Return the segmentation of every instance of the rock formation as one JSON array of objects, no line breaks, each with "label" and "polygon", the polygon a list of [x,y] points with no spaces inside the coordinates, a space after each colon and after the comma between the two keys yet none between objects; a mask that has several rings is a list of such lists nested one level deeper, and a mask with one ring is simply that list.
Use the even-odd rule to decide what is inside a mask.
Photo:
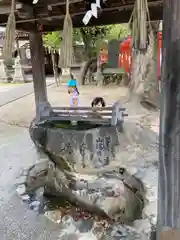
[{"label": "rock formation", "polygon": [[[119,237],[124,236],[124,239],[151,239],[151,232],[155,232],[156,219],[157,207],[156,209],[157,189],[157,152],[155,148],[157,136],[153,132],[133,123],[124,123],[124,128],[121,126],[112,127],[108,126],[98,126],[91,123],[85,125],[70,126],[66,123],[51,122],[38,123],[32,122],[30,129],[30,134],[33,141],[39,150],[40,156],[48,156],[48,160],[32,167],[27,175],[26,182],[26,193],[30,192],[44,185],[44,196],[53,199],[65,206],[60,209],[58,213],[51,211],[47,213],[48,218],[54,219],[54,214],[58,215],[54,221],[63,225],[62,238],[69,236],[72,229],[76,229],[76,220],[81,221],[82,214],[87,221],[91,221],[91,215],[107,221],[109,230],[105,229],[97,230],[97,226],[94,225],[98,220],[92,220],[92,226],[88,233],[76,233],[75,235],[82,236],[86,236],[91,233],[96,235],[94,232],[102,233],[102,239],[107,239],[105,235],[110,236]],[[76,214],[73,213],[69,204],[75,207]],[[138,166],[129,169],[128,164]],[[140,149],[143,144],[143,153]],[[128,227],[129,224],[136,228]],[[20,191],[24,190],[23,185]],[[66,213],[66,218],[64,215],[64,210]],[[71,225],[66,226],[66,223]]]},{"label": "rock formation", "polygon": [[[47,175],[44,194],[59,197],[64,197],[73,204],[76,204],[84,208],[93,213],[112,219],[120,218],[123,222],[131,222],[140,217],[143,204],[142,193],[143,195],[143,187],[139,184],[135,184],[136,180],[131,181],[135,183],[127,184],[123,182],[125,180],[126,170],[120,167],[109,165],[110,163],[115,162],[116,148],[118,146],[119,142],[118,136],[122,130],[121,127],[94,127],[93,125],[89,124],[91,128],[87,130],[77,130],[57,128],[57,127],[51,125],[43,124],[40,126],[31,126],[30,130],[30,134],[35,144],[42,149],[49,157],[51,161],[48,165]],[[137,185],[135,189],[134,184]]]}]

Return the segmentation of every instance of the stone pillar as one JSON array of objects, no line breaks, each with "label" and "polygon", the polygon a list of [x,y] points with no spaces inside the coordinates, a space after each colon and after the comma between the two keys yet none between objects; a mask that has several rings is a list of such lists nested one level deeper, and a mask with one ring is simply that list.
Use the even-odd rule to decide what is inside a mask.
[{"label": "stone pillar", "polygon": [[48,103],[46,84],[45,70],[44,61],[44,51],[42,37],[42,33],[38,32],[37,26],[35,26],[35,30],[29,34],[30,44],[31,57],[32,65],[33,80],[34,88],[35,99],[36,109],[36,120],[38,121],[40,120],[42,116],[49,116],[51,109],[49,102]]},{"label": "stone pillar", "polygon": [[159,178],[158,215],[157,236],[157,240],[180,240],[180,123],[180,51],[180,0],[163,0],[163,40],[162,63],[162,89],[161,106],[160,121],[159,166]]},{"label": "stone pillar", "polygon": [[0,59],[0,82],[7,82],[7,78],[6,69],[4,64],[4,60],[2,59]]},{"label": "stone pillar", "polygon": [[25,75],[21,65],[21,61],[19,56],[17,56],[17,58],[15,60],[15,70],[13,80],[13,82],[25,82]]}]

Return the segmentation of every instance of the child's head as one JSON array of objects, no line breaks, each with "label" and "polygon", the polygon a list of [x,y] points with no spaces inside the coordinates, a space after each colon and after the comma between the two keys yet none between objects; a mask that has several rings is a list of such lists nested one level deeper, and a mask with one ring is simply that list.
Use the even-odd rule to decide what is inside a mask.
[{"label": "child's head", "polygon": [[94,98],[91,104],[92,108],[96,107],[100,107],[104,108],[106,105],[104,99],[101,97],[98,97]]}]

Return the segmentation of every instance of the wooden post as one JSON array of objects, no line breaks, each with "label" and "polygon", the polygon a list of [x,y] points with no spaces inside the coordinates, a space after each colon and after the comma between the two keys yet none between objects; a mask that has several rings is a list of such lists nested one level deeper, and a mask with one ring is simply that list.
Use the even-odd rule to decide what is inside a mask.
[{"label": "wooden post", "polygon": [[52,62],[53,71],[54,77],[56,84],[56,86],[59,86],[58,77],[58,67],[56,66],[55,57],[55,53],[53,49],[50,49],[51,58]]},{"label": "wooden post", "polygon": [[116,126],[118,124],[118,120],[119,121],[121,116],[120,115],[120,103],[119,102],[115,102],[113,105],[112,112],[111,124],[112,126]]},{"label": "wooden post", "polygon": [[48,102],[47,98],[46,79],[45,75],[44,58],[44,51],[42,38],[42,34],[36,29],[36,30],[32,32],[31,31],[29,35],[30,43],[30,49],[31,53],[32,69],[33,76],[34,90],[35,97],[36,111],[36,119],[38,122],[41,118],[41,116],[49,116],[50,112],[50,105]]},{"label": "wooden post", "polygon": [[180,240],[180,13],[180,0],[164,0],[163,3],[163,44],[162,67],[162,95],[161,104],[160,123],[160,127],[159,172],[158,218],[157,231],[157,240]]}]

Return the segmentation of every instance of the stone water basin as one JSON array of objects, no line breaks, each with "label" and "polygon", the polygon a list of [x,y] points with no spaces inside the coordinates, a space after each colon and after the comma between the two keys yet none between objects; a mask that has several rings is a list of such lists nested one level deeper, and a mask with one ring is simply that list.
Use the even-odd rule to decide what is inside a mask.
[{"label": "stone water basin", "polygon": [[122,126],[120,125],[116,127],[106,125],[102,125],[89,122],[78,122],[76,126],[72,125],[70,121],[49,121],[35,125],[31,125],[30,130],[30,134],[33,141],[36,145],[47,151],[56,158],[59,165],[62,161],[62,157],[67,162],[66,165],[70,165],[74,168],[81,167],[85,168],[88,167],[98,168],[109,164],[109,161],[112,161],[115,157],[115,147],[119,145],[118,135],[122,130]]},{"label": "stone water basin", "polygon": [[[41,208],[41,211],[46,212],[46,216],[62,226],[62,237],[68,234],[74,234],[75,231],[79,235],[85,234],[80,229],[85,227],[86,231],[86,235],[91,234],[90,238],[83,239],[93,239],[92,235],[98,239],[108,239],[107,236],[115,237],[120,236],[125,239],[144,239],[132,228],[134,222],[140,220],[144,206],[144,200],[145,190],[141,181],[131,174],[127,170],[116,163],[116,157],[115,146],[120,145],[118,134],[122,134],[122,127],[102,126],[91,124],[73,126],[70,130],[67,123],[51,123],[53,122],[36,125],[31,125],[30,131],[31,137],[40,150],[42,154],[46,153],[49,159],[29,168],[25,183],[26,189],[21,195],[33,196],[32,201],[39,201],[37,208]],[[42,196],[43,204],[37,198],[35,192],[43,186]],[[133,231],[132,238],[130,236]]]}]

